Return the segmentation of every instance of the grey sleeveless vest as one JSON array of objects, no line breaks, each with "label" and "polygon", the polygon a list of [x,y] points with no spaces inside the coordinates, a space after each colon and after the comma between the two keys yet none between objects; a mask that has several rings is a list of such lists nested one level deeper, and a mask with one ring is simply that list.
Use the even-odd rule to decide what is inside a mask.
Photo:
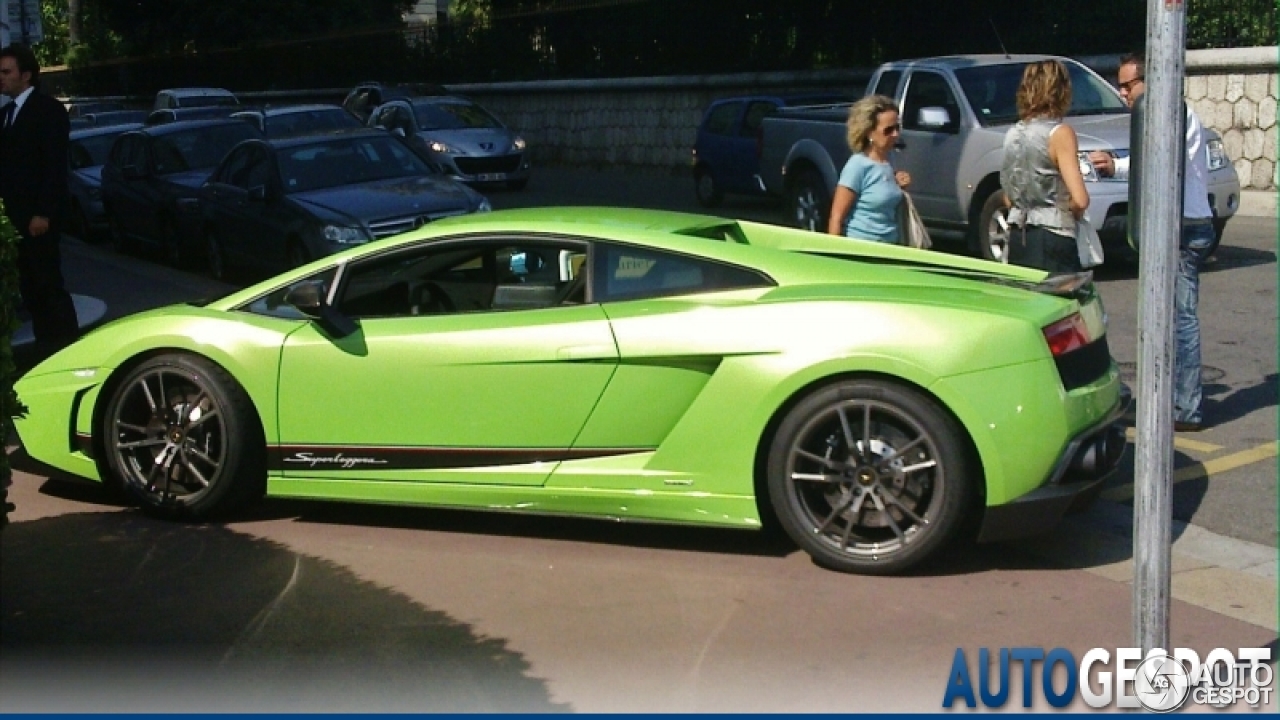
[{"label": "grey sleeveless vest", "polygon": [[1000,177],[1001,185],[1012,203],[1009,220],[1015,226],[1031,225],[1040,226],[1060,234],[1071,236],[1075,233],[1075,220],[1069,208],[1069,193],[1057,167],[1049,158],[1049,135],[1061,122],[1040,117],[1015,124],[1004,137],[1003,161]]}]

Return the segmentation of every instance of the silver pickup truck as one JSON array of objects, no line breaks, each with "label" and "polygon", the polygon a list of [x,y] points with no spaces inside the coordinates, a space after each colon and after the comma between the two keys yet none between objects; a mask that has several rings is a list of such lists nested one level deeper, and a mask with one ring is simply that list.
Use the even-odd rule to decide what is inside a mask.
[{"label": "silver pickup truck", "polygon": [[[1004,200],[999,183],[1004,134],[1017,119],[1016,94],[1026,64],[1049,57],[1036,55],[969,55],[891,62],[877,68],[866,91],[895,98],[900,107],[902,131],[893,165],[912,174],[911,194],[923,219],[932,230],[963,232],[973,253],[991,259],[1002,260],[1008,239],[1003,224]],[[844,134],[848,105],[817,109],[782,109],[764,120],[760,168],[762,182],[770,193],[785,198],[797,226],[825,232],[833,192],[839,173],[850,154]],[[1129,150],[1129,112],[1115,88],[1081,63],[1059,57],[1068,66],[1074,98],[1066,121],[1077,131],[1081,153],[1081,167],[1090,196],[1089,218],[1109,248],[1125,247],[1128,182],[1098,177],[1085,155],[1091,150],[1105,150],[1123,158]],[[1210,198],[1219,239],[1226,222],[1238,208],[1241,186],[1217,135],[1211,132],[1207,144],[1210,172]]]}]

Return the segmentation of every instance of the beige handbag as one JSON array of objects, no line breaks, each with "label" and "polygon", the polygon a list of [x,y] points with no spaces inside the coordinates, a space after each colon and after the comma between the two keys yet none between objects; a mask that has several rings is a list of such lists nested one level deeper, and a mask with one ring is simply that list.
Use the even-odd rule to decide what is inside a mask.
[{"label": "beige handbag", "polygon": [[1082,217],[1076,221],[1076,239],[1079,259],[1081,267],[1085,269],[1091,268],[1104,264],[1104,254],[1102,244],[1098,234],[1086,217]]},{"label": "beige handbag", "polygon": [[903,199],[899,207],[899,214],[900,238],[901,244],[918,249],[930,249],[932,244],[928,231],[916,209],[909,193],[903,192]]}]

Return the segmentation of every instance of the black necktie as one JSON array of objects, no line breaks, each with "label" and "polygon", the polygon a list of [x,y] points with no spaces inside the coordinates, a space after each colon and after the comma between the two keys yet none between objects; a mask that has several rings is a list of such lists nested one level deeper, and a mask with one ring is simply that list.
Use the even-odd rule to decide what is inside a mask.
[{"label": "black necktie", "polygon": [[11,101],[5,109],[3,127],[6,129],[12,125],[17,106],[16,103]]}]

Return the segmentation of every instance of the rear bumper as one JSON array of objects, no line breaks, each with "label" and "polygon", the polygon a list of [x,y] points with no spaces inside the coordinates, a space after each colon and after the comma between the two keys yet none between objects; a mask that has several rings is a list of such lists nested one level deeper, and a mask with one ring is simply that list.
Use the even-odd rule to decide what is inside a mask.
[{"label": "rear bumper", "polygon": [[1124,453],[1126,440],[1123,429],[1117,422],[1128,409],[1132,397],[1125,387],[1118,402],[1105,417],[1076,436],[1068,443],[1042,486],[1005,504],[986,508],[978,537],[978,542],[995,542],[1039,534],[1057,524],[1065,515],[1085,509],[1095,499],[1103,484],[1115,471]]}]

